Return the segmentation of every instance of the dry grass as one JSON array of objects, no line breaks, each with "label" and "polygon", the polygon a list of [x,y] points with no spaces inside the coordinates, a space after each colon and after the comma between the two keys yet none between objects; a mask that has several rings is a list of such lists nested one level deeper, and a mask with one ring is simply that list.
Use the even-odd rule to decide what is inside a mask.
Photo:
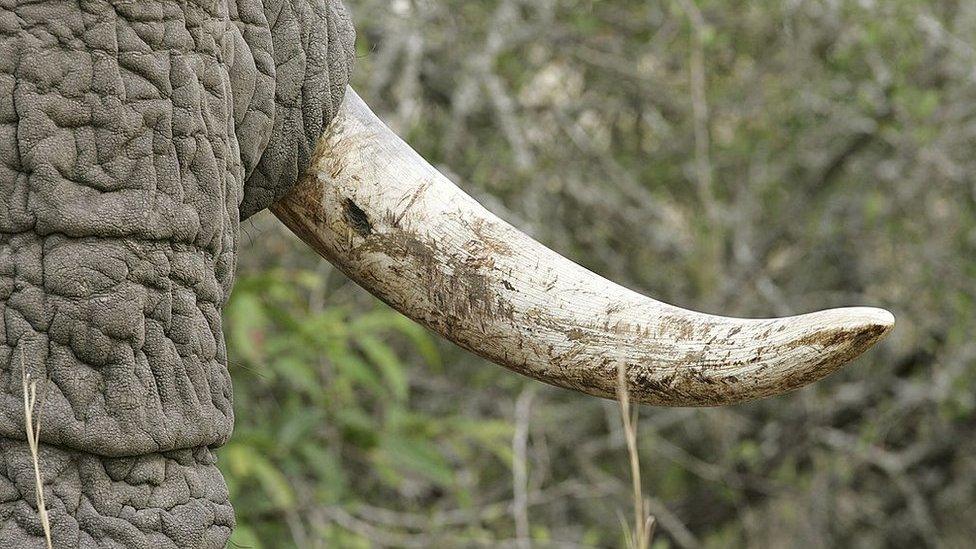
[{"label": "dry grass", "polygon": [[34,468],[36,502],[48,549],[53,549],[50,522],[44,499],[43,484],[40,471],[39,460],[39,449],[40,417],[34,422],[34,414],[37,402],[37,382],[31,380],[24,361],[22,357],[22,372],[25,424],[25,429]]},{"label": "dry grass", "polygon": [[632,529],[626,526],[626,521],[622,520],[624,524],[626,546],[630,549],[645,549],[649,548],[653,535],[655,523],[655,519],[648,511],[648,501],[643,497],[639,456],[637,444],[637,409],[631,412],[625,367],[621,364],[618,368],[618,383],[617,387],[618,397],[630,463],[633,494],[633,503],[634,523]]}]

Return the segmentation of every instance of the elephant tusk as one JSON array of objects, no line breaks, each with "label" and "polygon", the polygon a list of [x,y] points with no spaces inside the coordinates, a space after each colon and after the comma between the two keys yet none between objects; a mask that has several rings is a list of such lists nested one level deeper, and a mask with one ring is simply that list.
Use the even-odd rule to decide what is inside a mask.
[{"label": "elephant tusk", "polygon": [[519,373],[555,385],[606,398],[616,398],[617,368],[624,366],[632,399],[649,404],[673,406],[715,406],[765,397],[793,390],[826,376],[864,352],[892,329],[895,318],[886,310],[860,307],[829,310],[785,318],[743,319],[702,314],[665,304],[617,285],[555,253],[489,212],[437,171],[379,120],[355,92],[348,88],[340,113],[319,141],[310,169],[297,186],[271,209],[297,235],[356,282],[399,311],[464,348]]}]

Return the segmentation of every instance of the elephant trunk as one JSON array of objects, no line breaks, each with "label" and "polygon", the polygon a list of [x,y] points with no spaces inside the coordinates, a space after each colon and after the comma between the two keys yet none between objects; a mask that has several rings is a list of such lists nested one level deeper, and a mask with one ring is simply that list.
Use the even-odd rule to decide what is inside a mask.
[{"label": "elephant trunk", "polygon": [[38,466],[56,547],[224,548],[235,524],[227,487],[215,464],[214,450],[230,438],[233,422],[232,392],[220,312],[233,286],[240,220],[266,207],[298,178],[321,131],[335,113],[347,80],[355,32],[340,0],[94,1],[39,0],[0,5],[0,512],[0,547],[43,547],[32,459],[26,441],[22,380],[26,371],[38,383],[36,413],[40,425]]},{"label": "elephant trunk", "polygon": [[[234,512],[213,452],[208,446],[123,457],[108,457],[41,443],[39,450],[39,466],[54,548],[126,547],[175,549],[224,547],[235,524]],[[0,508],[0,546],[25,549],[46,547],[40,514],[36,508],[34,467],[27,442],[0,436],[0,486],[5,499]],[[41,415],[41,429],[50,426]]]}]

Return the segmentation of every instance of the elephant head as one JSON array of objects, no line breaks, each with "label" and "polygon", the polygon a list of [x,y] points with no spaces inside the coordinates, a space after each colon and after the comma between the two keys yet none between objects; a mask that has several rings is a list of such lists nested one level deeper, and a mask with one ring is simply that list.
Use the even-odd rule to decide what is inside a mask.
[{"label": "elephant head", "polygon": [[889,331],[894,319],[884,310],[865,308],[840,309],[781,319],[749,320],[699,314],[661,303],[613,284],[549,250],[480,207],[386,128],[347,85],[355,34],[340,0],[44,0],[0,5],[0,515],[0,547],[43,547],[44,538],[35,502],[34,468],[25,435],[24,378],[40,379],[38,413],[42,420],[39,467],[56,547],[223,547],[233,527],[234,515],[212,451],[228,440],[233,424],[232,399],[220,311],[232,287],[240,221],[267,207],[327,259],[382,300],[465,348],[534,379],[612,399],[621,367],[635,399],[656,405],[718,405],[777,394],[821,378],[857,356]]}]

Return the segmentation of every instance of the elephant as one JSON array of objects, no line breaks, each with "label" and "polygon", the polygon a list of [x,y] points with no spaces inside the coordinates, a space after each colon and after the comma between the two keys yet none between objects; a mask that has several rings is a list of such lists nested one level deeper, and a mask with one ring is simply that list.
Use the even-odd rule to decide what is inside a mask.
[{"label": "elephant", "polygon": [[[235,526],[234,513],[216,461],[216,450],[231,437],[234,409],[220,314],[232,289],[241,222],[268,208],[316,251],[378,298],[462,347],[536,380],[596,396],[614,399],[622,381],[635,401],[666,406],[716,406],[779,394],[825,377],[890,333],[895,318],[882,309],[854,307],[772,319],[740,319],[701,314],[662,303],[619,286],[571,262],[494,216],[445,178],[383,124],[349,86],[356,35],[342,0],[1,0],[0,9],[0,449],[0,547],[46,547],[45,530],[36,487],[41,484],[54,547],[223,548]],[[38,384],[36,417],[41,421],[36,461],[29,442],[28,378]]]}]

